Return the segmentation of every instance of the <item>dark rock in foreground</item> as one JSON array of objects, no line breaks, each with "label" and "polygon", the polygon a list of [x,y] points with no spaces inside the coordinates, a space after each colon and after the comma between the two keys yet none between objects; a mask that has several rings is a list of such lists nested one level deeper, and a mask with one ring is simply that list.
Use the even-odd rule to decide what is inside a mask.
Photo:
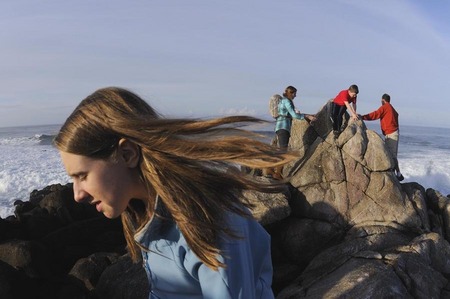
[{"label": "dark rock in foreground", "polygon": [[[122,260],[127,260],[126,267],[121,268],[136,269],[133,277],[129,277],[140,294],[148,294],[148,286],[144,271],[140,265],[133,265],[130,259],[126,259],[125,241],[123,235],[120,219],[111,220],[98,213],[93,206],[78,204],[73,199],[72,185],[56,185],[49,186],[42,190],[32,192],[29,202],[16,202],[15,216],[11,216],[6,219],[0,219],[0,298],[75,298],[147,298],[142,296],[124,297],[117,290],[114,295],[110,292],[103,296],[105,288],[112,288],[111,285],[118,286],[118,281],[123,281],[122,277],[111,277],[107,270],[120,264]],[[129,294],[135,295],[136,291]]]}]

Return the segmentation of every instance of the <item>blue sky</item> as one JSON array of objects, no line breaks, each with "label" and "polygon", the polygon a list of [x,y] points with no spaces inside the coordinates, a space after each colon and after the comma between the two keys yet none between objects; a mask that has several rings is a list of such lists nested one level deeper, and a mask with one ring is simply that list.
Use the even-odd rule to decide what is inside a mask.
[{"label": "blue sky", "polygon": [[268,98],[275,93],[282,93],[286,86],[293,85],[299,90],[295,103],[298,109],[313,114],[341,90],[354,83],[359,86],[358,113],[364,114],[378,108],[382,93],[389,93],[400,116],[401,124],[450,127],[450,19],[444,15],[450,11],[450,1],[441,0],[427,1],[294,0],[280,1],[256,0],[252,1],[240,0],[217,1],[213,0],[170,0],[118,1],[73,0],[55,1],[8,0],[0,2],[0,127],[62,123],[79,102],[96,89],[107,86],[120,86],[136,91],[164,115],[203,117],[237,114],[247,114],[268,118]]}]

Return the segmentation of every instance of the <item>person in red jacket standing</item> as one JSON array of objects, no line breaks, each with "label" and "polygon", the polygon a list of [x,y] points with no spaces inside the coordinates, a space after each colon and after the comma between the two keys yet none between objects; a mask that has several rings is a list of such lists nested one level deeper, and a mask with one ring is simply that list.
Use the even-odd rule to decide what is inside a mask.
[{"label": "person in red jacket standing", "polygon": [[395,162],[395,174],[399,181],[402,181],[404,178],[400,171],[398,163],[397,154],[398,150],[399,134],[398,113],[390,103],[390,95],[383,93],[381,101],[382,104],[377,110],[370,113],[362,116],[362,120],[375,120],[380,119],[381,131],[385,138],[385,143],[387,147],[392,154],[394,158]]}]

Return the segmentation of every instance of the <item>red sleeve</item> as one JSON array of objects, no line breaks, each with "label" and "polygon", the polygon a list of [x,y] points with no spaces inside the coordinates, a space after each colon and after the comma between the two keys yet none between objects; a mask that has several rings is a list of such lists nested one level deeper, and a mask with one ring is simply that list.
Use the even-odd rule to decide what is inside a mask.
[{"label": "red sleeve", "polygon": [[382,105],[379,109],[368,114],[362,116],[363,120],[374,120],[379,119],[384,116],[385,112],[384,106]]}]

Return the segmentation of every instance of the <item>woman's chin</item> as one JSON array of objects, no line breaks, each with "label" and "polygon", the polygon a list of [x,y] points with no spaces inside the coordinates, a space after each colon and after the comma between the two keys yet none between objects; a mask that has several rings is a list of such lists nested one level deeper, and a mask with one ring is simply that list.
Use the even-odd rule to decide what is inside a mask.
[{"label": "woman's chin", "polygon": [[120,217],[122,213],[126,210],[126,205],[125,207],[119,206],[113,206],[105,204],[104,202],[101,202],[96,205],[96,207],[97,211],[103,214],[106,218],[113,219]]},{"label": "woman's chin", "polygon": [[106,218],[113,219],[118,217],[119,215],[120,217],[120,213],[117,212],[113,210],[109,209],[102,209],[101,205],[99,206],[97,206],[97,208],[98,212],[102,213]]},{"label": "woman's chin", "polygon": [[110,219],[114,219],[120,216],[120,213],[114,213],[110,211],[111,212],[103,212],[103,214],[106,218]]}]

